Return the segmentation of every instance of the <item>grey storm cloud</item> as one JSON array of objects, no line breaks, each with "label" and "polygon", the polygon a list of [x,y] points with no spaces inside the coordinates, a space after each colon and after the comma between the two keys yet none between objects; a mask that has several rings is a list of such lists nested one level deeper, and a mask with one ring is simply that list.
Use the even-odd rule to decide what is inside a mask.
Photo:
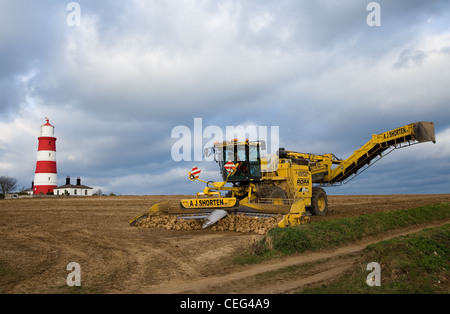
[{"label": "grey storm cloud", "polygon": [[[169,185],[179,193],[200,188],[187,181],[187,172],[196,162],[174,162],[171,157],[172,129],[180,124],[193,128],[194,118],[202,118],[204,126],[213,125],[220,127],[244,125],[280,126],[280,146],[295,150],[316,153],[334,153],[343,159],[377,133],[420,120],[435,121],[438,134],[445,134],[443,144],[426,147],[436,151],[449,144],[446,131],[450,128],[449,94],[450,62],[449,3],[445,1],[377,1],[381,8],[381,27],[369,27],[366,22],[368,1],[245,1],[233,0],[211,1],[79,1],[81,26],[67,26],[67,1],[37,1],[11,0],[0,2],[0,129],[0,171],[12,176],[20,166],[19,180],[27,185],[33,176],[37,136],[44,117],[49,115],[56,128],[59,177],[62,181],[66,175],[83,176],[85,183],[116,193],[164,193]],[[367,179],[388,175],[390,168],[386,166],[370,172]],[[206,162],[204,174],[213,177],[217,169],[214,164]],[[357,193],[368,193],[373,185],[356,189]],[[15,163],[13,157],[21,154],[20,162]],[[436,164],[444,163],[444,157],[436,160]],[[18,141],[25,143],[17,147],[13,144]],[[399,176],[407,174],[398,168]],[[15,133],[5,129],[14,127]],[[381,193],[383,188],[372,189]],[[363,177],[358,182],[366,184]]]}]

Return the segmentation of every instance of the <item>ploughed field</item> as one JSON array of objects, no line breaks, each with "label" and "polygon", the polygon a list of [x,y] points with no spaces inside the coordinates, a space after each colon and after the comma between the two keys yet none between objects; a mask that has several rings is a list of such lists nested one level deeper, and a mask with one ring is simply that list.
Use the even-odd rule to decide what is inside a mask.
[{"label": "ploughed field", "polygon": [[[130,227],[129,220],[147,211],[153,204],[163,201],[178,202],[182,196],[104,196],[85,198],[64,197],[9,200],[0,200],[0,293],[71,293],[73,288],[68,287],[66,280],[71,271],[66,269],[69,263],[77,262],[81,269],[81,293],[149,293],[160,291],[165,286],[170,287],[179,282],[188,282],[234,272],[244,267],[232,263],[233,254],[242,251],[248,244],[263,236],[254,232],[224,231],[220,228],[189,230],[177,230],[158,227]],[[410,208],[450,201],[450,194],[442,195],[391,195],[369,196],[329,196],[329,211],[326,217],[312,216],[311,222],[341,218],[364,214]]]}]

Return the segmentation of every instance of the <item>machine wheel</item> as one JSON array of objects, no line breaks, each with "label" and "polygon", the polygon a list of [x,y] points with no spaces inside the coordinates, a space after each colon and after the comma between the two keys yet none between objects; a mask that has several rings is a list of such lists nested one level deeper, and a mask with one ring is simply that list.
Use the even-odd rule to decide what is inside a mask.
[{"label": "machine wheel", "polygon": [[261,189],[258,193],[259,198],[266,199],[273,199],[272,204],[282,205],[283,204],[287,204],[287,196],[284,190],[279,187],[273,186],[268,186],[261,188]]},{"label": "machine wheel", "polygon": [[318,187],[314,187],[312,193],[311,204],[311,208],[310,210],[313,215],[325,216],[327,212],[328,208],[328,202],[326,193],[323,189]]}]

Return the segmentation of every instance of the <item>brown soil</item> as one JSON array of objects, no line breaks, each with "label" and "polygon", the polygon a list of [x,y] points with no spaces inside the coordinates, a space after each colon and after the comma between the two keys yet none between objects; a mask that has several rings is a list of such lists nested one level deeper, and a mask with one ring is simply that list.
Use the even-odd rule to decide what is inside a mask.
[{"label": "brown soil", "polygon": [[[178,201],[178,196],[117,196],[113,197],[71,198],[41,198],[0,201],[0,293],[64,293],[73,291],[67,286],[66,279],[70,272],[65,269],[70,262],[79,262],[81,269],[81,293],[178,293],[182,292],[205,293],[282,293],[311,282],[333,277],[349,267],[349,262],[343,262],[342,255],[351,260],[351,255],[358,247],[348,248],[349,253],[336,254],[336,250],[312,258],[327,260],[302,282],[290,280],[255,286],[242,279],[259,273],[282,268],[287,265],[302,264],[310,254],[251,266],[240,266],[230,263],[233,253],[241,250],[261,235],[224,231],[202,230],[169,230],[148,228],[144,229],[129,226],[129,219],[147,211],[152,204],[165,200]],[[329,196],[329,211],[326,217],[313,217],[312,221],[333,219],[369,213],[416,207],[450,200],[450,195],[390,195],[386,196]],[[329,262],[341,255],[339,263]]]}]

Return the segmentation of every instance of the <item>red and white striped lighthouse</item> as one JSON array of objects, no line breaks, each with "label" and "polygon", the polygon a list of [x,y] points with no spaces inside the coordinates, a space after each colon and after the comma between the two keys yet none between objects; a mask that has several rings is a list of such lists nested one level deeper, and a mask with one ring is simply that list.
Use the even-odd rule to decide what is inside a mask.
[{"label": "red and white striped lighthouse", "polygon": [[54,136],[54,126],[49,123],[49,119],[46,117],[46,124],[41,126],[41,135],[38,139],[38,147],[36,168],[33,189],[33,195],[52,193],[53,189],[57,187],[57,178],[56,155],[56,139]]}]

